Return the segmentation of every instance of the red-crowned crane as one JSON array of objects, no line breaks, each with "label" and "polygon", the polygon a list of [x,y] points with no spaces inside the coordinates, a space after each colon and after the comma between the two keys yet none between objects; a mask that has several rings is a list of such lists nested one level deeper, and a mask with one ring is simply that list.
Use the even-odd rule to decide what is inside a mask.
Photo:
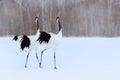
[{"label": "red-crowned crane", "polygon": [[20,47],[22,51],[26,48],[28,48],[29,51],[28,52],[26,59],[25,67],[27,67],[28,57],[29,59],[29,55],[33,49],[34,51],[35,49],[36,54],[36,58],[39,64],[39,61],[37,53],[37,45],[38,45],[36,41],[38,38],[40,34],[39,26],[38,17],[35,17],[35,21],[37,26],[37,31],[35,35],[31,35],[29,36],[25,35],[19,36],[14,36],[13,40],[21,42],[20,43]]},{"label": "red-crowned crane", "polygon": [[40,45],[44,46],[44,48],[42,52],[41,53],[40,66],[40,68],[42,64],[42,60],[43,52],[47,50],[48,49],[53,49],[54,51],[54,69],[58,68],[56,66],[56,49],[60,42],[62,38],[62,27],[60,22],[60,18],[58,17],[56,17],[57,27],[58,25],[59,30],[58,34],[50,33],[45,32],[41,32],[38,39],[37,40],[40,44]]}]

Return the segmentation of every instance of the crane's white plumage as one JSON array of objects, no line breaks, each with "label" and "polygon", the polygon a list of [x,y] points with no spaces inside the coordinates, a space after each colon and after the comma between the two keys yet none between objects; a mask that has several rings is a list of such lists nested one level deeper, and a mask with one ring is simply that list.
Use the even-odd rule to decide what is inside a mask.
[{"label": "crane's white plumage", "polygon": [[56,49],[60,42],[62,38],[62,31],[59,17],[57,17],[56,20],[57,24],[59,28],[59,33],[57,34],[51,33],[45,34],[47,33],[43,34],[43,35],[47,37],[47,35],[50,35],[50,38],[47,39],[50,40],[46,43],[43,38],[45,37],[41,38],[41,35],[38,41],[41,42],[41,40],[44,42],[40,43],[40,44],[44,46],[44,49],[41,53],[40,67],[41,67],[42,61],[42,56],[44,51],[51,48],[52,49],[54,50],[54,67],[56,70],[56,58],[55,53],[56,55],[55,51],[56,53]]},{"label": "crane's white plumage", "polygon": [[38,19],[39,18],[35,17],[35,21],[37,26],[37,31],[35,35],[28,36],[26,35],[20,36],[16,36],[12,39],[19,42],[20,42],[20,44],[21,50],[25,50],[23,49],[28,48],[28,52],[26,60],[25,67],[27,67],[28,57],[29,59],[29,55],[33,49],[34,51],[35,49],[36,54],[36,58],[37,58],[39,64],[39,61],[37,53],[37,47],[38,43],[36,41],[38,38],[40,34],[39,25]]},{"label": "crane's white plumage", "polygon": [[[35,35],[27,36],[26,35],[20,36],[16,36],[12,39],[16,41],[18,40],[19,41],[21,46],[21,50],[24,50],[24,48],[28,48],[29,49],[28,54],[26,60],[25,67],[27,67],[28,57],[29,59],[29,55],[33,49],[34,51],[35,49],[36,55],[36,57],[38,61],[40,67],[41,67],[42,61],[42,56],[44,51],[51,48],[52,49],[54,50],[54,67],[56,70],[56,58],[55,53],[56,49],[60,42],[62,38],[62,31],[59,17],[56,18],[56,21],[59,28],[59,30],[58,34],[50,33],[43,32],[41,31],[40,33],[39,28],[39,24],[38,19],[39,18],[35,17],[35,21],[37,26],[37,31]],[[38,45],[42,45],[44,48],[44,49],[41,53],[41,55],[40,64],[39,61],[37,53],[37,47]]]}]

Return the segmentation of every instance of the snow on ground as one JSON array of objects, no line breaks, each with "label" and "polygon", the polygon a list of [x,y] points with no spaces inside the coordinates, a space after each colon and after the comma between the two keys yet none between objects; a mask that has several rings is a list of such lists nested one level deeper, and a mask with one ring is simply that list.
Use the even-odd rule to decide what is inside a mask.
[{"label": "snow on ground", "polygon": [[[34,51],[33,50],[31,54],[28,63],[28,68],[24,68],[24,66],[26,58],[27,53],[26,52],[22,52],[20,51],[18,43],[12,41],[12,37],[1,37],[0,40],[0,80],[120,80],[120,38],[63,38],[61,45],[58,48],[56,53],[57,61],[57,70],[53,69],[53,52],[52,50],[48,50],[44,53],[43,58],[43,63],[42,68],[39,68],[38,65],[35,55]],[[40,46],[38,51],[39,53],[39,58],[40,56],[40,48],[41,50]]]}]

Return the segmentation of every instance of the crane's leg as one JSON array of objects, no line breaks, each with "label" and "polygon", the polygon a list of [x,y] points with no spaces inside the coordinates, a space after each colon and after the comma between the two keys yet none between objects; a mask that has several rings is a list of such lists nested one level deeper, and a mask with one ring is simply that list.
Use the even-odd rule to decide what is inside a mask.
[{"label": "crane's leg", "polygon": [[56,64],[56,55],[54,51],[54,69],[57,69]]},{"label": "crane's leg", "polygon": [[38,56],[36,51],[36,58],[38,62],[39,65],[39,61]]},{"label": "crane's leg", "polygon": [[37,60],[39,65],[39,58],[37,53],[37,49],[35,47],[36,57]]},{"label": "crane's leg", "polygon": [[41,53],[40,65],[39,65],[41,69],[42,61],[43,52],[47,50],[45,48]]},{"label": "crane's leg", "polygon": [[25,67],[26,68],[27,68],[27,64],[30,52],[27,54],[26,60]]}]

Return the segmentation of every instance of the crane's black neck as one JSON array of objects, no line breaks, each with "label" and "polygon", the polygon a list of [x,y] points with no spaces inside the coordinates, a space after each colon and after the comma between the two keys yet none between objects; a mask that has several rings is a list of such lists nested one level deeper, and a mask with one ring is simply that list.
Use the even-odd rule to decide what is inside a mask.
[{"label": "crane's black neck", "polygon": [[39,23],[38,19],[36,23],[37,27],[37,31],[39,28]]},{"label": "crane's black neck", "polygon": [[60,31],[62,27],[60,21],[58,21],[59,31]]}]

